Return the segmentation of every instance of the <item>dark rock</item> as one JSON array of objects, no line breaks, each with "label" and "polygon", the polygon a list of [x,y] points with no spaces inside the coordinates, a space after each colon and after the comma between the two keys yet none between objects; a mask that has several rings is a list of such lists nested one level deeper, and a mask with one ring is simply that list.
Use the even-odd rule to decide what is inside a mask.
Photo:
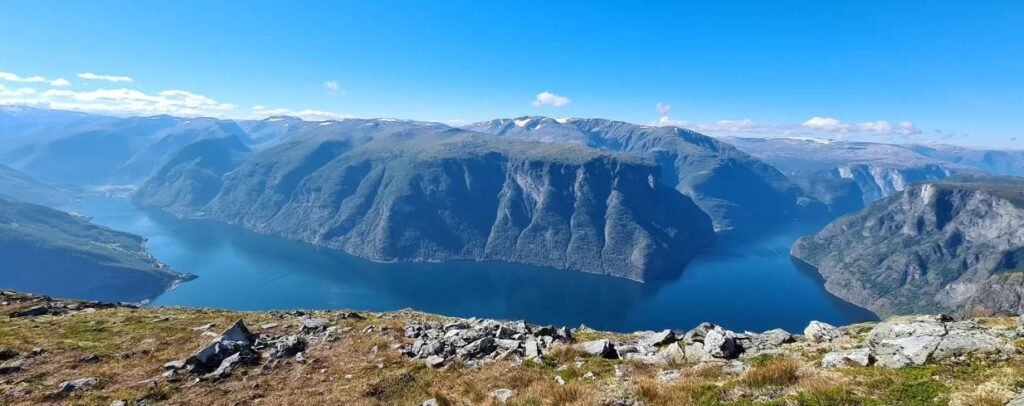
[{"label": "dark rock", "polygon": [[13,312],[10,315],[11,318],[15,318],[34,317],[46,315],[50,313],[50,309],[44,306],[37,305],[26,309]]},{"label": "dark rock", "polygon": [[22,371],[25,364],[24,361],[14,361],[0,365],[0,375],[13,374]]},{"label": "dark rock", "polygon": [[91,364],[94,363],[98,363],[102,360],[101,359],[98,355],[94,354],[89,354],[84,356],[79,359],[79,363],[87,363]]},{"label": "dark rock", "polygon": [[713,323],[703,322],[693,329],[687,332],[684,336],[684,342],[688,344],[696,342],[700,342],[702,343],[707,332],[711,330],[716,327]]},{"label": "dark rock", "polygon": [[270,358],[275,359],[282,359],[294,356],[307,348],[307,343],[305,339],[301,337],[292,335],[293,336],[286,336],[271,342],[272,348],[273,348],[270,354]]},{"label": "dark rock", "polygon": [[87,377],[60,383],[58,387],[58,393],[63,394],[69,394],[78,391],[87,391],[98,385],[100,381],[95,377]]},{"label": "dark rock", "polygon": [[14,358],[18,356],[17,352],[9,348],[0,348],[0,361],[6,361]]}]

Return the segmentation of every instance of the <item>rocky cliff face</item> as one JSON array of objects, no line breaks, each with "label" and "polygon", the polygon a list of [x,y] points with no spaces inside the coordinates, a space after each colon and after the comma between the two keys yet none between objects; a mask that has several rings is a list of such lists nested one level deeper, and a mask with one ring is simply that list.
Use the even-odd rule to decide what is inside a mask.
[{"label": "rocky cliff face", "polygon": [[[902,192],[877,202],[862,211],[836,220],[816,235],[800,238],[791,250],[793,256],[816,267],[825,279],[827,289],[842,298],[867,308],[882,316],[920,312],[963,312],[984,285],[1003,285],[994,276],[1021,267],[1024,256],[1024,189],[1018,181],[993,181],[986,183],[926,183],[913,185]],[[1008,308],[988,309],[996,313],[1009,312]],[[990,291],[998,287],[990,286],[985,289]]]},{"label": "rocky cliff face", "polygon": [[[136,197],[140,203],[162,207],[181,215],[216,219],[257,231],[339,249],[358,256],[380,261],[494,260],[589,272],[639,280],[673,276],[714,238],[710,219],[688,198],[662,184],[657,164],[633,155],[613,154],[575,146],[513,141],[439,127],[389,132],[390,123],[376,123],[383,126],[375,136],[345,135],[307,137],[260,152],[223,176],[219,191],[207,202],[191,201],[184,205],[161,198],[170,184],[189,184],[185,181],[168,182],[160,177],[149,180]],[[169,167],[158,173],[184,173]]]},{"label": "rocky cliff face", "polygon": [[501,119],[473,124],[467,129],[513,138],[534,140],[552,143],[571,143],[605,150],[630,152],[649,156],[660,166],[665,184],[690,197],[711,216],[717,229],[754,229],[785,221],[810,213],[817,213],[823,209],[820,203],[806,197],[800,190],[775,168],[725,143],[692,131],[674,127],[641,126],[623,122],[599,119],[556,119],[544,117],[522,117],[517,119]]}]

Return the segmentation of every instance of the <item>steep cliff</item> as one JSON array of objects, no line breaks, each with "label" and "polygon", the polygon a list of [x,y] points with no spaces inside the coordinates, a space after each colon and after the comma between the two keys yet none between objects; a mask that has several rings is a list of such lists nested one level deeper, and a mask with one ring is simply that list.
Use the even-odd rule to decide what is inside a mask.
[{"label": "steep cliff", "polygon": [[[136,197],[140,203],[162,207],[179,215],[212,218],[261,232],[340,249],[351,254],[380,261],[496,260],[595,273],[640,280],[673,276],[714,238],[710,219],[688,198],[662,184],[657,164],[637,156],[602,152],[578,146],[514,141],[452,129],[369,121],[358,126],[377,125],[379,129],[365,133],[341,132],[323,136],[307,136],[260,152],[223,176],[221,189],[207,204],[175,205],[158,197],[169,182],[157,177],[149,180]],[[177,173],[176,168],[164,167],[159,174]]]},{"label": "steep cliff", "polygon": [[[837,296],[867,308],[882,316],[919,312],[943,312],[960,313],[985,284],[994,276],[1020,267],[1024,262],[1024,186],[1018,180],[973,178],[970,182],[936,182],[916,184],[897,194],[879,201],[864,210],[838,219],[813,236],[803,237],[795,243],[791,251],[793,256],[816,267],[826,281],[826,288]],[[1005,309],[989,309],[999,313]]]},{"label": "steep cliff", "polygon": [[690,197],[711,216],[717,229],[757,229],[805,215],[819,213],[823,208],[820,203],[808,198],[777,169],[725,143],[696,132],[674,127],[642,126],[623,122],[599,119],[556,119],[544,117],[522,117],[515,119],[501,119],[473,124],[465,128],[511,138],[525,139],[554,143],[570,143],[606,150],[631,152],[651,157],[661,167],[663,183]]},{"label": "steep cliff", "polygon": [[97,226],[78,216],[36,205],[0,199],[0,255],[3,259],[3,268],[0,272],[0,287],[93,300],[120,301],[138,301],[155,297],[189,276],[173,272],[156,260],[146,251],[142,237]]}]

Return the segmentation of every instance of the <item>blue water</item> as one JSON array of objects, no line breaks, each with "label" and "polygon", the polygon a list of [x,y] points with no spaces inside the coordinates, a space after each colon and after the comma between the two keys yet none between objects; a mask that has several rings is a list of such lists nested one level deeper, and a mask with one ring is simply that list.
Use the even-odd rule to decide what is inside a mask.
[{"label": "blue water", "polygon": [[778,327],[800,332],[811,319],[841,324],[874,319],[871,314],[825,292],[816,274],[797,268],[787,254],[796,237],[816,231],[817,225],[797,225],[752,239],[721,238],[714,250],[691,263],[676,281],[642,283],[582,273],[496,263],[380,264],[314,246],[258,234],[209,221],[182,220],[157,212],[140,209],[124,198],[92,198],[66,208],[92,217],[95,223],[145,236],[152,254],[178,271],[200,276],[153,300],[152,305],[198,306],[242,310],[299,309],[353,309],[379,311],[409,308],[452,316],[525,319],[533,323],[577,326],[582,323],[595,328],[619,331],[672,328],[687,329],[707,320],[734,330],[760,331]]}]

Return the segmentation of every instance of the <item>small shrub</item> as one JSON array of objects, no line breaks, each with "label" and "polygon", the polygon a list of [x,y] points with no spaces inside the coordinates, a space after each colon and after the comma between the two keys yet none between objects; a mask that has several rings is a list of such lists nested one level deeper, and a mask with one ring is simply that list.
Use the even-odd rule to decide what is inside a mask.
[{"label": "small shrub", "polygon": [[777,359],[767,362],[759,366],[755,366],[748,370],[741,380],[746,386],[754,388],[775,387],[785,387],[795,384],[799,379],[798,373],[800,365],[798,361],[788,358],[777,358]]}]

